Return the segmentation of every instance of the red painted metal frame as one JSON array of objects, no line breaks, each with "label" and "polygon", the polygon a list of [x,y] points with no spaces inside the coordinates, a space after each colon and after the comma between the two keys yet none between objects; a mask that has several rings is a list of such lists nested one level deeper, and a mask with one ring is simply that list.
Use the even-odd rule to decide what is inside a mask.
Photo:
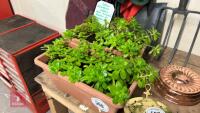
[{"label": "red painted metal frame", "polygon": [[16,91],[14,92],[21,97],[26,105],[35,113],[44,113],[49,109],[48,104],[42,109],[44,111],[40,111],[39,108],[39,106],[36,106],[34,99],[35,96],[40,93],[40,91],[36,92],[35,93],[31,95],[29,92],[28,88],[24,79],[17,63],[17,61],[15,57],[18,55],[22,54],[23,53],[39,46],[56,38],[60,36],[60,34],[59,33],[55,33],[51,35],[42,40],[41,40],[34,44],[28,46],[22,49],[21,50],[14,53],[7,53],[6,51],[2,50],[3,51],[8,54],[9,59],[11,59],[11,63],[14,65],[15,69],[15,70],[18,74],[19,78],[20,78],[25,89],[26,93],[30,99],[31,103],[30,103],[25,100],[27,99],[20,95],[20,93],[14,88],[12,88],[12,91]]},{"label": "red painted metal frame", "polygon": [[[35,23],[39,24],[40,25],[44,26],[43,25],[36,22],[35,20],[28,18],[29,20],[34,21],[19,27],[3,32],[0,33],[0,35],[3,35],[9,33],[9,32],[14,32],[15,31],[26,27],[29,26]],[[57,31],[51,28],[45,26],[46,28],[53,30],[53,31]],[[20,16],[24,17],[24,18],[27,18],[27,17],[23,16],[23,15],[19,15]],[[59,36],[61,35],[58,32]],[[17,14],[18,15],[18,14]],[[14,15],[13,16],[14,16]],[[12,16],[11,16],[12,17]]]},{"label": "red painted metal frame", "polygon": [[[7,81],[1,73],[0,74],[1,79],[4,79],[2,80],[5,85],[10,89],[13,88],[13,85]],[[10,85],[7,85],[8,84]]]},{"label": "red painted metal frame", "polygon": [[[10,82],[11,78],[8,74],[6,70],[5,73],[7,75],[4,75],[4,74],[0,72],[2,75],[3,76],[9,80]],[[5,71],[5,64],[4,66],[3,61],[0,57],[0,65],[2,65],[2,67]],[[4,50],[0,48],[0,51],[4,51]],[[9,83],[12,85],[13,85],[11,82]],[[0,55],[2,54],[1,52]],[[6,76],[8,77],[5,77]]]},{"label": "red painted metal frame", "polygon": [[10,0],[0,0],[0,20],[10,17],[13,15],[14,15],[14,14],[11,3],[10,4]]},{"label": "red painted metal frame", "polygon": [[[28,96],[31,102],[32,103],[27,102],[26,98],[23,97],[16,89],[14,84],[12,84],[12,78],[9,76],[11,82],[10,82],[12,86],[11,91],[15,92],[24,102],[34,113],[45,113],[49,108],[47,101],[46,104],[43,109],[39,109],[42,107],[40,106],[36,106],[36,103],[42,102],[42,100],[46,99],[46,98],[39,100],[35,100],[34,96],[35,97],[43,93],[42,90],[39,90],[35,92],[32,94],[29,93],[29,90],[25,81],[19,67],[17,63],[16,56],[17,56],[26,52],[32,49],[42,45],[43,44],[52,40],[60,36],[60,34],[54,30],[55,32],[55,33],[51,35],[44,38],[45,39],[40,40],[33,44],[27,46],[20,50],[13,53],[9,53],[0,48],[3,52],[4,54],[5,52],[7,57],[8,56],[11,61],[8,61],[12,64],[13,64],[15,69],[14,69],[17,73],[25,89],[25,92]],[[24,28],[33,24],[37,22],[34,21],[32,22],[27,24],[10,30],[2,33],[0,33],[0,35],[3,35],[10,32],[16,31],[16,30]],[[51,28],[46,27],[49,29]],[[3,63],[0,62],[2,65]],[[1,57],[0,59],[1,61]],[[0,74],[1,76],[1,72]]]},{"label": "red painted metal frame", "polygon": [[56,38],[54,37],[58,37],[61,35],[58,33],[54,34],[53,34],[49,36],[44,39],[39,41],[36,43],[30,45],[20,50],[15,52],[16,53],[11,53],[16,56],[21,54],[34,48],[42,44],[44,44],[44,43],[52,40]]},{"label": "red painted metal frame", "polygon": [[[34,104],[34,102],[31,95],[30,94],[27,86],[25,81],[19,68],[15,57],[11,55],[8,56],[12,59],[12,64],[14,64],[15,68],[15,70],[18,74],[20,79],[21,79],[23,85],[26,91],[26,92],[31,100],[31,102],[32,104],[30,105],[28,105],[31,109],[32,110],[36,113],[39,113],[37,111],[37,107],[36,109],[34,105],[31,105],[33,104]],[[26,98],[24,100],[26,103]]]},{"label": "red painted metal frame", "polygon": [[[22,26],[11,29],[4,32],[1,32],[0,35],[2,35],[6,34],[10,32],[13,32],[20,29],[24,28],[33,24],[36,23],[34,20],[30,19],[29,20],[33,21],[29,23]],[[24,17],[25,18],[27,18],[21,15],[18,15]],[[15,16],[14,14],[13,16]],[[12,16],[11,15],[11,17],[12,17]]]},{"label": "red painted metal frame", "polygon": [[8,0],[11,10],[13,15],[15,14],[14,10],[12,6],[11,0]]},{"label": "red painted metal frame", "polygon": [[[11,79],[6,70],[4,73],[0,72],[2,75],[3,76],[10,81]],[[1,58],[0,61],[0,63],[3,67],[2,66],[3,70],[5,70],[5,65],[1,62],[3,62]]]},{"label": "red painted metal frame", "polygon": [[21,29],[25,27],[29,26],[35,23],[36,22],[31,22],[27,24],[19,27],[8,30],[4,32],[1,32],[0,35],[2,35],[6,34],[10,32],[17,31],[15,30]]},{"label": "red painted metal frame", "polygon": [[[34,93],[33,95],[30,94],[26,83],[24,79],[17,63],[17,61],[15,57],[16,56],[11,55],[13,54],[8,54],[9,59],[11,59],[11,62],[14,66],[15,70],[18,74],[18,76],[20,79],[21,80],[26,92],[25,92],[28,96],[31,102],[30,104],[23,96],[21,96],[20,92],[17,91],[17,89],[13,88],[12,87],[12,91],[15,91],[15,93],[17,93],[18,97],[19,95],[21,99],[22,97],[23,102],[35,113],[43,113],[47,112],[45,111],[42,112],[37,110],[40,108],[37,108],[34,100],[34,96],[38,94],[39,91]],[[27,51],[25,50],[30,50],[30,49],[35,47],[40,44],[37,44],[37,45],[28,49],[25,49],[23,52]],[[48,105],[47,108],[43,108],[47,110],[48,109]],[[55,38],[56,37],[51,37],[51,39]],[[57,36],[55,35],[54,35],[52,36]],[[50,41],[48,40],[47,40],[45,41]],[[42,44],[41,42],[40,45]]]},{"label": "red painted metal frame", "polygon": [[[34,100],[33,102],[32,97],[30,94],[27,86],[25,82],[23,77],[22,76],[21,72],[18,66],[17,62],[15,58],[12,54],[8,53],[2,49],[0,47],[1,51],[4,51],[2,52],[7,53],[7,56],[10,60],[11,58],[11,63],[14,64],[14,68],[16,68],[14,70],[18,73],[20,80],[21,80],[26,91],[25,93],[28,94],[29,97],[31,101],[31,104],[28,104],[27,100],[26,102],[26,98],[22,97],[20,93],[17,91],[15,87],[11,88],[11,91],[17,94],[23,101],[33,112],[38,113],[37,110],[33,104],[34,104]],[[15,85],[13,84],[12,84],[13,86]],[[12,82],[12,79],[11,80]]]},{"label": "red painted metal frame", "polygon": [[[32,96],[29,92],[28,88],[24,79],[17,63],[17,61],[15,57],[16,56],[21,54],[32,49],[41,45],[45,43],[46,42],[48,42],[60,36],[60,34],[58,33],[54,33],[56,34],[53,34],[45,38],[46,39],[41,40],[34,44],[28,46],[22,49],[21,50],[11,54],[9,52],[9,56],[12,60],[12,62],[10,63],[14,64],[14,68],[15,67],[20,79],[22,80],[23,85],[25,88],[26,92],[28,95],[30,99],[32,104],[28,104],[28,102],[26,102],[26,103],[31,110],[35,113],[43,113],[40,111],[38,111],[38,107],[37,109],[35,105],[34,99],[33,97],[38,94],[37,93],[36,91]],[[26,101],[26,99],[23,100]],[[19,92],[18,94],[20,95]],[[45,108],[48,109],[50,108]],[[45,110],[44,113],[46,112]]]}]

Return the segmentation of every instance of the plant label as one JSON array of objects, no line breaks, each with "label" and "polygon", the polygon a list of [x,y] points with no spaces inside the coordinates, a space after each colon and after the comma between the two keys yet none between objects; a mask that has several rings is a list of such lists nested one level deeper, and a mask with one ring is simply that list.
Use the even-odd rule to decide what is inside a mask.
[{"label": "plant label", "polygon": [[146,109],[145,113],[165,113],[163,110],[157,107],[150,107]]},{"label": "plant label", "polygon": [[92,97],[91,100],[94,106],[95,105],[99,110],[99,112],[108,112],[109,110],[109,106],[108,108],[107,104],[105,104],[102,100],[98,98]]},{"label": "plant label", "polygon": [[94,14],[97,18],[99,22],[103,25],[107,24],[107,28],[112,18],[114,11],[114,6],[111,4],[107,2],[103,1],[99,1],[97,4],[96,8],[95,9]]}]

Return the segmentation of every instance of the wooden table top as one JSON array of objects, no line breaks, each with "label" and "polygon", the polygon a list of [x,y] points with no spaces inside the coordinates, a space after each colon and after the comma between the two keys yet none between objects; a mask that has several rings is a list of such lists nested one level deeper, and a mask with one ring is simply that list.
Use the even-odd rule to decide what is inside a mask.
[{"label": "wooden table top", "polygon": [[[42,86],[44,92],[48,94],[55,99],[65,106],[69,106],[67,107],[73,111],[73,112],[78,113],[86,113],[79,108],[80,102],[74,98],[62,92],[55,87],[51,81],[48,76],[43,73],[42,73],[36,77],[35,80],[36,81]],[[182,106],[171,103],[165,100],[161,97],[159,96],[158,92],[153,91],[153,93],[152,98],[153,98],[162,102],[168,106],[170,110],[174,113],[200,113],[200,104],[198,104],[194,106]],[[88,113],[96,113],[89,109],[87,112]]]}]

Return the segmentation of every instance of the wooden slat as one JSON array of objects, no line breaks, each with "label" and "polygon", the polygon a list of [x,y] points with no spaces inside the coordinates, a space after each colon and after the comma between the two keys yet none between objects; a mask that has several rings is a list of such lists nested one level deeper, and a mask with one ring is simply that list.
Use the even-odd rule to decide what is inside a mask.
[{"label": "wooden slat", "polygon": [[47,93],[46,95],[48,100],[48,105],[49,103],[51,113],[68,113],[68,109],[57,101],[58,100],[53,99],[50,95],[49,97]]},{"label": "wooden slat", "polygon": [[59,102],[68,108],[72,111],[76,113],[85,113],[85,112],[78,108],[78,106],[70,101],[69,98],[70,97],[67,97],[61,96],[61,94],[50,89],[46,87],[44,87],[42,86],[44,92],[54,98]]},{"label": "wooden slat", "polygon": [[35,82],[36,81],[41,85],[43,90],[45,93],[46,94],[57,101],[64,106],[71,110],[72,112],[77,113],[95,113],[95,112],[89,109],[87,112],[85,112],[79,108],[80,102],[71,96],[67,95],[67,97],[65,93],[60,91],[55,87],[51,81],[52,80],[49,80],[48,76],[44,74],[41,74],[39,75],[35,78]]}]

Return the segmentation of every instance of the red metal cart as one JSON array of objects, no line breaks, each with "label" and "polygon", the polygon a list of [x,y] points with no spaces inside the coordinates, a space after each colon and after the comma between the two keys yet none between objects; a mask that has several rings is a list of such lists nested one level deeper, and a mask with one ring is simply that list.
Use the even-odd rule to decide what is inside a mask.
[{"label": "red metal cart", "polygon": [[40,85],[38,84],[34,81],[34,77],[38,75],[42,70],[34,64],[34,63],[33,59],[37,56],[42,53],[41,46],[44,44],[49,43],[54,39],[58,37],[59,37],[59,33],[55,31],[45,27],[35,22],[18,15],[11,17],[11,19],[9,20],[16,20],[18,17],[18,21],[11,22],[6,28],[4,27],[4,30],[1,29],[5,24],[10,22],[8,19],[9,22],[4,22],[0,21],[0,79],[11,89],[11,91],[15,92],[33,112],[38,113],[44,113],[49,109],[47,101],[45,96],[41,89]]}]

